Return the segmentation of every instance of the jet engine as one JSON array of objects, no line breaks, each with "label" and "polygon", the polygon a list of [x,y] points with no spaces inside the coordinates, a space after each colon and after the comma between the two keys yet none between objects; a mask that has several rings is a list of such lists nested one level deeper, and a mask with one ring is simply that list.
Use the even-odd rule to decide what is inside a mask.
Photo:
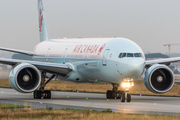
[{"label": "jet engine", "polygon": [[154,93],[158,93],[160,94],[168,92],[173,86],[175,81],[174,76],[174,74],[170,68],[164,65],[156,64],[152,66],[147,69],[145,73],[144,79],[144,83],[147,89],[152,92]]},{"label": "jet engine", "polygon": [[9,76],[9,81],[11,86],[17,91],[23,93],[27,93],[35,91],[39,86],[41,82],[41,75],[39,70],[34,66],[30,64],[26,63],[22,63],[18,65],[13,68]]}]

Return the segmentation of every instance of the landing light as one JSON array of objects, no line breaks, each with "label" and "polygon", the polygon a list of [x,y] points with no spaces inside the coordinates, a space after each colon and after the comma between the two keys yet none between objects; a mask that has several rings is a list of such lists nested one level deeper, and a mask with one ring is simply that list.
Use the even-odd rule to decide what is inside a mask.
[{"label": "landing light", "polygon": [[130,80],[124,80],[121,85],[122,87],[127,88],[131,88],[129,87],[134,86],[134,82]]},{"label": "landing light", "polygon": [[127,87],[130,87],[130,83],[127,83]]},{"label": "landing light", "polygon": [[123,83],[122,86],[125,87],[126,87],[126,83]]}]

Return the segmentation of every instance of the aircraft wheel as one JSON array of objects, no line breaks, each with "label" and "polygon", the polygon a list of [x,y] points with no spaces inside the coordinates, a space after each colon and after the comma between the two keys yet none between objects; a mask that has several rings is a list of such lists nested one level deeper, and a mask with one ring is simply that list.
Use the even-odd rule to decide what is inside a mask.
[{"label": "aircraft wheel", "polygon": [[46,99],[51,99],[51,91],[47,90],[44,90],[44,94],[43,92],[44,96],[43,98]]},{"label": "aircraft wheel", "polygon": [[111,90],[108,90],[106,93],[106,97],[107,99],[111,99]]},{"label": "aircraft wheel", "polygon": [[129,94],[127,94],[127,102],[131,102],[131,95]]},{"label": "aircraft wheel", "polygon": [[121,97],[121,102],[125,102],[125,94],[126,93],[122,92]]},{"label": "aircraft wheel", "polygon": [[111,99],[115,99],[116,95],[116,93],[117,92],[113,91],[111,93]]},{"label": "aircraft wheel", "polygon": [[41,99],[41,94],[42,94],[40,90],[36,90],[33,92],[34,98],[35,99]]}]

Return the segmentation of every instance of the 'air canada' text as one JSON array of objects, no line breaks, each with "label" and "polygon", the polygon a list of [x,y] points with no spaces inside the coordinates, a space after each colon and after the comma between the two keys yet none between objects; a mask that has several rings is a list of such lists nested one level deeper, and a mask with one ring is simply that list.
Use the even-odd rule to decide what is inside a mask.
[{"label": "'air canada' text", "polygon": [[102,50],[105,46],[105,44],[101,45],[103,46],[97,45],[78,45],[74,48],[73,53],[98,53],[98,56],[100,54]]}]

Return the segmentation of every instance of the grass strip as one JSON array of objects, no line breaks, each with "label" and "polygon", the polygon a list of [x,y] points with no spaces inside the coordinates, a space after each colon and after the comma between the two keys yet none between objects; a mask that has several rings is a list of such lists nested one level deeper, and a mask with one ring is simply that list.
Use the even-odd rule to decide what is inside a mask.
[{"label": "grass strip", "polygon": [[0,109],[11,109],[24,108],[31,108],[28,106],[22,105],[18,105],[10,104],[0,103]]},{"label": "grass strip", "polygon": [[110,110],[112,109],[108,109],[103,111],[89,110],[90,109],[85,110],[73,109],[69,108],[57,110],[53,110],[51,106],[47,106],[46,109],[8,109],[8,106],[10,105],[4,105],[6,106],[6,109],[1,109],[0,107],[0,119],[5,120],[5,119],[12,120],[30,120],[34,119],[39,120],[63,120],[61,119],[67,120],[65,119],[72,120],[108,120],[112,119],[113,120],[119,120],[123,119],[124,120],[128,119],[145,120],[143,119],[150,120],[154,119],[159,120],[170,120],[168,119],[175,120],[179,120],[180,118],[180,117],[176,116],[161,115],[135,114],[119,113],[115,113]]}]

